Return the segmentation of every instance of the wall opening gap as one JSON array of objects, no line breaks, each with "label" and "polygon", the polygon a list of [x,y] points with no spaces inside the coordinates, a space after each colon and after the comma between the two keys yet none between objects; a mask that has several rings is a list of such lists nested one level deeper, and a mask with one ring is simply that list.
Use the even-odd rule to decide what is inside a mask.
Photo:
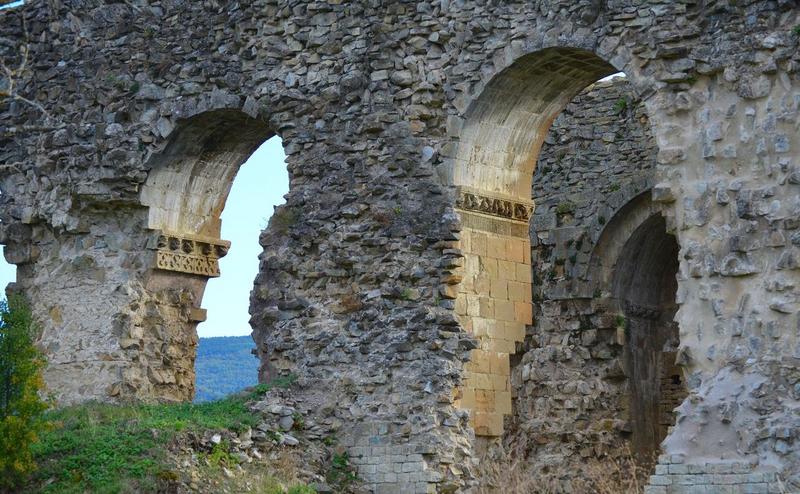
[{"label": "wall opening gap", "polygon": [[289,191],[288,174],[284,163],[285,157],[280,137],[274,136],[262,144],[238,170],[222,212],[221,238],[232,242],[228,254],[219,261],[221,277],[209,279],[201,305],[207,310],[207,319],[198,325],[199,346],[195,362],[196,382],[195,402],[217,399],[246,387],[257,384],[259,361],[252,352],[255,347],[248,322],[250,293],[259,267],[258,256],[262,250],[258,240],[261,231],[266,228],[274,206],[284,202],[283,196]]}]

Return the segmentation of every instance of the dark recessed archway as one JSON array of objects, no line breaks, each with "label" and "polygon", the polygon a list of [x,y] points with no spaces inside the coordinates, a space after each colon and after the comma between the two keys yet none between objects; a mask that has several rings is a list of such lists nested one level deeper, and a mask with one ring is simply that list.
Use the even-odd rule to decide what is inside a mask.
[{"label": "dark recessed archway", "polygon": [[677,308],[676,299],[679,246],[674,236],[667,233],[665,219],[660,215],[654,215],[640,225],[627,240],[615,265],[613,277],[613,291],[621,316],[624,320],[625,336],[624,359],[630,394],[629,417],[632,435],[632,450],[636,458],[645,463],[655,459],[661,442],[666,436],[670,426],[674,425],[673,410],[682,401],[686,394],[682,373],[674,363],[679,336],[677,323],[673,321]]}]

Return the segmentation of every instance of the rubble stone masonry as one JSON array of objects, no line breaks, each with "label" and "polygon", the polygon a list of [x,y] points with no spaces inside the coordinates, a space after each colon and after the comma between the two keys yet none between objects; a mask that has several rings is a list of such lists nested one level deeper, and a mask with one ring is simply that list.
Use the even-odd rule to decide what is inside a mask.
[{"label": "rubble stone masonry", "polygon": [[[49,358],[46,382],[61,403],[188,400],[193,396],[195,351],[205,283],[229,245],[220,237],[220,214],[239,165],[267,138],[282,138],[291,189],[259,239],[263,252],[251,295],[251,322],[264,380],[289,372],[298,376],[297,398],[318,412],[315,421],[335,431],[369,488],[378,493],[459,492],[473,487],[477,445],[523,431],[537,440],[529,461],[569,476],[580,461],[613,457],[621,446],[644,436],[661,454],[650,492],[721,492],[753,492],[778,480],[800,486],[800,162],[799,10],[792,0],[576,0],[373,0],[135,1],[47,0],[0,11],[0,58],[13,71],[0,77],[0,87],[12,93],[0,101],[0,238],[7,261],[18,266],[12,289],[26,295],[43,330],[39,342]],[[630,396],[641,393],[658,417],[661,378],[675,376],[686,393],[670,429],[629,416]],[[626,73],[630,105],[595,88],[575,97],[598,79],[618,71]],[[566,107],[562,123],[582,116],[596,123],[589,125],[551,126]],[[651,443],[663,432],[667,436],[659,449]]]}]

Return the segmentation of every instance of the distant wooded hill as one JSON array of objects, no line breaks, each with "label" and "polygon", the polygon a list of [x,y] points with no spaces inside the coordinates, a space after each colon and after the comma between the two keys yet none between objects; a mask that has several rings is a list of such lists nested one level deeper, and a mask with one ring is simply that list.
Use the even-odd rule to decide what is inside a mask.
[{"label": "distant wooded hill", "polygon": [[200,338],[195,366],[196,374],[196,391],[195,402],[209,401],[221,398],[231,393],[257,384],[258,359],[250,352],[255,346],[251,336],[240,336],[238,337],[220,337]]}]

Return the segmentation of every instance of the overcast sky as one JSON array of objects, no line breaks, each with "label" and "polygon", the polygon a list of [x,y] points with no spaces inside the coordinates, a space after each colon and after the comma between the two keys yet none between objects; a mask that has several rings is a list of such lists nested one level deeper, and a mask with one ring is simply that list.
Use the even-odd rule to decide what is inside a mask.
[{"label": "overcast sky", "polygon": [[[262,145],[241,168],[235,180],[222,216],[222,238],[233,243],[227,256],[220,260],[221,277],[209,281],[202,305],[208,312],[208,319],[197,327],[200,337],[236,335],[248,335],[251,331],[248,322],[249,295],[258,269],[258,256],[261,251],[258,239],[261,230],[266,224],[273,211],[273,206],[284,203],[283,195],[288,192],[288,175],[284,161],[285,157],[280,139],[275,136]],[[15,267],[0,261],[0,285],[4,287],[15,279]]]}]

